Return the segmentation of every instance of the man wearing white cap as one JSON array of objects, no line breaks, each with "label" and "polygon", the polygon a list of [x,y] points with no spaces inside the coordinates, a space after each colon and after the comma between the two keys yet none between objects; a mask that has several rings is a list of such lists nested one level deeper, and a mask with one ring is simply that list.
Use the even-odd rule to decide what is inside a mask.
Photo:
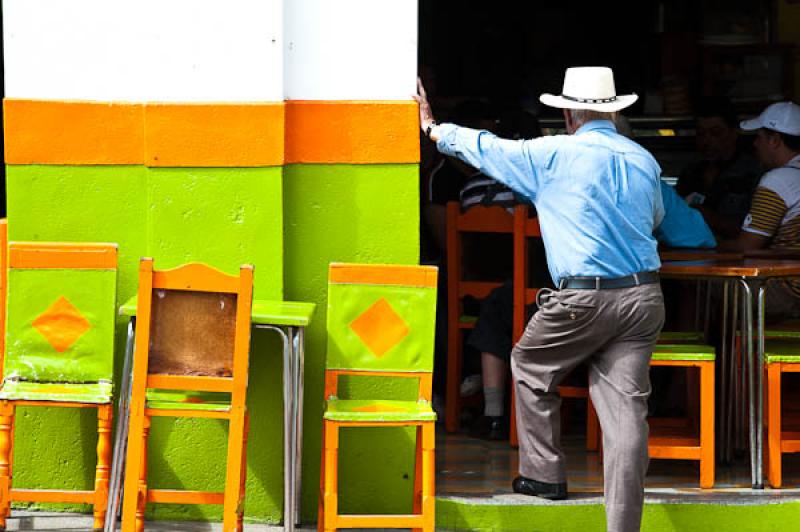
[{"label": "man wearing white cap", "polygon": [[512,352],[511,363],[516,389],[520,452],[519,476],[513,481],[514,492],[558,500],[567,497],[565,458],[561,447],[558,385],[570,371],[585,360],[590,366],[590,394],[603,428],[605,494],[607,530],[617,532],[637,531],[640,527],[648,458],[647,399],[650,393],[649,360],[664,318],[663,299],[657,274],[660,264],[654,232],[664,215],[660,184],[660,167],[648,151],[615,131],[615,113],[637,101],[636,95],[617,95],[611,69],[604,67],[567,68],[561,95],[544,94],[539,99],[546,105],[563,109],[568,135],[515,141],[501,139],[488,132],[436,123],[421,84],[419,90],[421,128],[436,144],[439,152],[455,156],[527,197],[537,208],[550,274],[558,290],[541,289],[538,298],[539,308]]},{"label": "man wearing white cap", "polygon": [[[754,194],[750,211],[744,221],[739,237],[731,244],[724,246],[744,251],[766,248],[784,250],[800,251],[800,106],[791,102],[780,102],[768,106],[758,117],[740,122],[740,127],[747,131],[756,131],[754,147],[761,163],[768,170],[762,177]],[[800,316],[800,281],[772,283],[767,285],[766,311],[770,319]]]}]

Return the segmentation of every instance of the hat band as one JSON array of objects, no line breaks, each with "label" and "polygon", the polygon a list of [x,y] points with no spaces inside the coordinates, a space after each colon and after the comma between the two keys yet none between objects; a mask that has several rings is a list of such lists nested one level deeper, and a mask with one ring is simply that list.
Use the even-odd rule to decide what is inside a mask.
[{"label": "hat band", "polygon": [[616,95],[609,98],[599,99],[592,99],[578,98],[562,94],[561,97],[568,100],[580,103],[608,103],[615,102],[617,99]]}]

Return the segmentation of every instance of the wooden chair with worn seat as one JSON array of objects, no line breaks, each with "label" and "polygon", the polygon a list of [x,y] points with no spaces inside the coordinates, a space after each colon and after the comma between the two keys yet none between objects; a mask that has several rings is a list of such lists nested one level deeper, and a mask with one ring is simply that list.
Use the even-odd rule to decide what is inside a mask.
[{"label": "wooden chair with worn seat", "polygon": [[[445,419],[447,432],[459,431],[460,422],[461,400],[459,387],[462,377],[463,355],[463,332],[475,328],[476,318],[465,316],[463,300],[467,295],[484,300],[493,289],[500,287],[502,283],[490,281],[468,281],[463,279],[463,233],[478,233],[511,234],[513,251],[513,309],[512,342],[516,343],[524,332],[528,319],[527,308],[535,302],[538,289],[531,286],[529,262],[529,243],[531,238],[542,238],[537,217],[531,217],[529,207],[525,205],[516,205],[512,214],[500,206],[475,206],[462,213],[459,202],[450,202],[447,206],[447,297],[448,307],[447,328],[448,332],[446,412]],[[563,385],[558,388],[562,398],[587,399],[587,450],[596,450],[598,429],[597,418],[590,400],[587,386]],[[509,441],[515,447],[517,443],[514,386],[510,383],[510,420]]]},{"label": "wooden chair with worn seat", "polygon": [[[94,528],[102,528],[105,520],[111,453],[111,440],[117,257],[116,244],[13,242],[3,247],[3,290],[6,303],[5,307],[2,382],[0,386],[0,527],[4,530],[12,501],[45,503],[86,503],[94,506]],[[98,418],[97,456],[94,485],[92,490],[20,489],[13,487],[13,455],[15,415],[17,406],[35,407],[96,408]]]},{"label": "wooden chair with worn seat", "polygon": [[[246,469],[246,450],[248,419],[245,402],[247,393],[253,276],[253,266],[242,265],[238,276],[227,275],[206,265],[195,263],[164,271],[153,271],[153,259],[145,258],[140,262],[137,305],[138,325],[136,330],[122,516],[123,532],[143,531],[145,510],[148,503],[199,504],[223,504],[223,531],[243,531],[243,511]],[[147,482],[147,446],[151,418],[156,416],[179,418],[208,418],[228,420],[227,465],[223,492],[152,489]]]},{"label": "wooden chair with worn seat", "polygon": [[[405,528],[433,532],[435,520],[434,482],[435,414],[431,406],[437,275],[436,267],[416,266],[330,264],[327,327],[328,335],[325,377],[325,405],[323,415],[323,445],[321,466],[318,531],[332,531],[341,528]],[[340,515],[338,505],[338,455],[341,429],[354,427],[416,427],[415,470],[413,488],[413,513],[402,515]],[[339,377],[355,375],[415,379],[419,382],[415,400],[351,399],[339,397]]]}]

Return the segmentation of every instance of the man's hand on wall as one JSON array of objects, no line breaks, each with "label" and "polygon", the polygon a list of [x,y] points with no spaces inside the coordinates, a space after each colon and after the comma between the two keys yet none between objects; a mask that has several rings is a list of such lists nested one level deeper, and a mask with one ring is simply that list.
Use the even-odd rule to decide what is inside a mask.
[{"label": "man's hand on wall", "polygon": [[427,99],[427,95],[421,80],[418,78],[417,82],[418,90],[418,94],[411,96],[419,103],[420,123],[420,127],[425,134],[430,138],[436,142],[437,138],[434,134],[436,124],[431,107]]}]

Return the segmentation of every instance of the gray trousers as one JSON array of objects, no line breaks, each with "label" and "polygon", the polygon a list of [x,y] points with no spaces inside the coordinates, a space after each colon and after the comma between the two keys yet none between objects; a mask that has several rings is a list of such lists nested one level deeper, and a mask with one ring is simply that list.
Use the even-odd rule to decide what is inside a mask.
[{"label": "gray trousers", "polygon": [[566,482],[565,459],[560,440],[560,397],[556,388],[566,375],[583,361],[588,362],[590,394],[602,427],[604,452],[604,489],[608,532],[639,531],[644,495],[644,480],[649,461],[648,450],[647,402],[650,392],[649,365],[653,348],[664,321],[663,298],[659,284],[648,284],[630,288],[597,290],[541,290],[538,311],[529,322],[523,336],[512,351],[512,370],[515,382],[521,475],[543,482],[555,483]]}]

